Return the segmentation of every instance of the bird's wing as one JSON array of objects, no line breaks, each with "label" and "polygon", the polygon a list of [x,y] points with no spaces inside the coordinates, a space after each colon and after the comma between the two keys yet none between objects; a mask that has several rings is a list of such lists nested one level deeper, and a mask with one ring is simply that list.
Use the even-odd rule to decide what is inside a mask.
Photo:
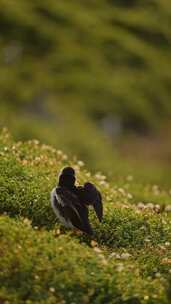
[{"label": "bird's wing", "polygon": [[103,216],[103,209],[102,198],[101,194],[97,189],[97,193],[96,198],[93,205],[94,209],[99,220],[101,223]]},{"label": "bird's wing", "polygon": [[92,230],[88,217],[88,210],[86,206],[80,203],[76,195],[74,194],[70,191],[64,188],[60,187],[59,186],[56,190],[56,197],[58,205],[57,207],[62,216],[68,221],[70,221],[73,226],[89,234],[92,234]]},{"label": "bird's wing", "polygon": [[89,185],[92,187],[87,188],[84,184],[84,187],[80,187],[80,194],[84,200],[84,202],[86,202],[92,205],[93,205],[94,209],[99,220],[101,222],[103,215],[103,209],[102,198],[101,194],[93,184],[89,183]]}]

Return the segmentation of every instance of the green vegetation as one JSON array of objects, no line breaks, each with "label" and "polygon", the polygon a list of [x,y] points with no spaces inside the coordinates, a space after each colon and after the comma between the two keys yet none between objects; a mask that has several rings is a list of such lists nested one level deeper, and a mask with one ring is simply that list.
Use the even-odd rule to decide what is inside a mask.
[{"label": "green vegetation", "polygon": [[[13,137],[4,128],[0,137],[0,304],[94,304],[171,304],[171,209],[170,134],[171,126],[169,122],[171,114],[171,41],[171,0],[72,0],[68,1],[0,0],[0,127],[7,126]],[[56,175],[66,165],[71,165],[75,168],[80,185],[87,180],[94,182],[102,193],[104,204],[104,220],[100,225],[93,213],[89,212],[95,233],[93,239],[66,229],[58,223],[50,206],[50,192],[56,182]],[[154,152],[146,158],[150,150],[159,152],[157,156]]]},{"label": "green vegetation", "polygon": [[1,27],[1,45],[3,49],[1,60],[1,73],[3,77],[1,81],[1,100],[9,103],[13,102],[20,103],[46,99],[56,97],[58,103],[72,104],[82,108],[87,112],[102,116],[110,111],[122,117],[125,123],[137,123],[140,127],[142,124],[152,126],[159,123],[160,119],[164,116],[171,113],[170,98],[170,87],[171,79],[170,68],[168,64],[171,59],[170,50],[170,11],[171,5],[169,0],[164,1],[154,0],[146,1],[142,4],[137,0],[132,3],[125,1],[86,1],[86,4],[78,0],[54,2],[50,0],[46,1],[1,1],[0,23]]},{"label": "green vegetation", "polygon": [[[0,303],[19,304],[89,303],[144,304],[170,304],[171,277],[170,270],[171,261],[170,257],[171,251],[171,197],[169,192],[157,185],[143,184],[136,183],[135,177],[128,176],[115,183],[109,183],[101,173],[92,174],[85,169],[82,162],[75,159],[69,160],[63,152],[46,145],[42,145],[36,140],[25,142],[14,142],[5,129],[0,137],[0,236],[0,252]],[[63,228],[57,221],[51,209],[49,200],[50,192],[56,181],[56,173],[66,165],[72,165],[76,170],[79,184],[88,179],[95,183],[102,193],[104,202],[104,218],[102,225],[98,223],[93,214],[91,214],[91,219],[95,232],[93,240],[86,236]]]},{"label": "green vegetation", "polygon": [[[171,91],[171,78],[170,67],[171,57],[170,36],[171,20],[170,16],[171,6],[170,0],[132,0],[128,1],[124,0],[100,0],[86,1],[74,0],[68,1],[0,0],[0,45],[1,49],[0,60],[0,100],[1,126],[7,125],[17,140],[24,139],[37,138],[42,141],[62,149],[70,156],[75,154],[81,159],[85,160],[91,170],[104,170],[106,174],[116,171],[129,172],[131,166],[118,157],[118,146],[116,142],[117,136],[123,135],[131,130],[138,132],[157,132],[171,113],[170,95]],[[115,133],[104,135],[104,122],[111,123]],[[158,172],[153,172],[152,179],[159,176]],[[145,179],[150,174],[145,173]]]}]

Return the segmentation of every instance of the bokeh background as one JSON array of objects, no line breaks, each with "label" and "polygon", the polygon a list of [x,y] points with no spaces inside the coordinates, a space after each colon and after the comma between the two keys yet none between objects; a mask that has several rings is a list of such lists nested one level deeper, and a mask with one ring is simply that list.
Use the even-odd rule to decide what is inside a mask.
[{"label": "bokeh background", "polygon": [[51,144],[71,156],[83,160],[91,171],[103,171],[114,179],[132,175],[138,180],[156,183],[160,182],[169,187],[171,180],[171,144],[170,140],[171,126],[171,0],[72,0],[66,1],[40,0],[0,0],[0,128],[6,126],[17,140],[24,140],[36,138],[45,143]]}]

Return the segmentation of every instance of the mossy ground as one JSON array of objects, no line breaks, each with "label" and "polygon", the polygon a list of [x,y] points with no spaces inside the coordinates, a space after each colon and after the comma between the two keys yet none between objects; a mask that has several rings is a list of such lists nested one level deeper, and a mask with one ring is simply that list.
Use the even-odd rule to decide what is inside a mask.
[{"label": "mossy ground", "polygon": [[[137,303],[170,304],[170,289],[169,282],[171,274],[171,215],[170,211],[171,201],[170,193],[156,185],[137,185],[135,180],[130,176],[119,185],[108,182],[105,177],[100,173],[93,175],[85,169],[81,161],[74,160],[70,161],[62,152],[45,145],[40,145],[39,141],[20,142],[14,143],[5,129],[0,136],[0,189],[1,193],[0,202],[0,237],[1,241],[0,254],[0,303],[21,304],[25,303],[29,304],[34,303],[44,304],[61,303]],[[63,228],[57,221],[50,207],[49,194],[56,181],[56,173],[66,165],[72,165],[76,170],[79,183],[83,183],[87,179],[95,183],[103,194],[104,208],[104,218],[102,225],[98,223],[93,214],[91,214],[91,219],[95,232],[93,240],[86,236]]]}]

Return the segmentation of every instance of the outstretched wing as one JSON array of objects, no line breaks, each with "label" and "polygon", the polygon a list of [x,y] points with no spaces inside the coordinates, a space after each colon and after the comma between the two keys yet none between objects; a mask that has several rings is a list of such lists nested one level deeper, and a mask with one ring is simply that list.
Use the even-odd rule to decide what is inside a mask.
[{"label": "outstretched wing", "polygon": [[84,204],[88,204],[93,205],[94,209],[99,220],[100,221],[102,220],[103,214],[103,209],[102,198],[101,194],[93,184],[89,182],[86,182],[83,187],[77,187],[78,191],[78,196],[80,199]]},{"label": "outstretched wing", "polygon": [[95,197],[93,206],[97,216],[100,222],[102,221],[103,215],[103,210],[102,197],[99,191],[97,189],[96,199]]},{"label": "outstretched wing", "polygon": [[55,206],[58,210],[59,214],[69,223],[70,223],[75,227],[89,234],[93,233],[91,226],[88,219],[88,210],[86,206],[80,203],[76,195],[74,194],[70,191],[66,189],[61,187],[57,187],[56,190],[56,196],[55,194],[56,199]]}]

